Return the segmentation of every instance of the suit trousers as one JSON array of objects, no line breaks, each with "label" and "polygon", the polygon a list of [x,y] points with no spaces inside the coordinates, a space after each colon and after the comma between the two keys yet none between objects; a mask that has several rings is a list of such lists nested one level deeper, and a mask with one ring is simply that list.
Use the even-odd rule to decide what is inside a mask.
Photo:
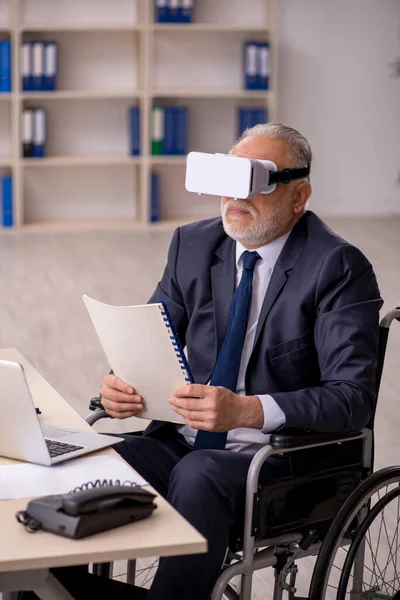
[{"label": "suit trousers", "polygon": [[[235,522],[243,516],[247,472],[254,454],[221,450],[193,450],[173,425],[165,425],[148,435],[125,434],[123,442],[115,445],[115,450],[133,467],[183,516],[208,540],[208,552],[204,554],[180,556],[161,559],[147,600],[205,600],[209,597],[220,572],[228,545],[230,531]],[[290,475],[289,461],[285,456],[269,458],[261,470],[260,483],[266,483],[275,479]]]}]

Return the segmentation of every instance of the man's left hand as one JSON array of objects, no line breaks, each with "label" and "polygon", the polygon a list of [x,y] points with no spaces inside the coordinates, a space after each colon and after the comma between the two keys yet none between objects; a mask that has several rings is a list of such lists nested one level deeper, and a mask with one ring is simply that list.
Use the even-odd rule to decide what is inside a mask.
[{"label": "man's left hand", "polygon": [[225,432],[240,427],[254,428],[261,429],[264,423],[264,416],[262,404],[257,396],[240,396],[223,387],[196,384],[182,385],[175,389],[173,395],[169,400],[174,411],[184,417],[186,424],[191,428],[217,432]]}]

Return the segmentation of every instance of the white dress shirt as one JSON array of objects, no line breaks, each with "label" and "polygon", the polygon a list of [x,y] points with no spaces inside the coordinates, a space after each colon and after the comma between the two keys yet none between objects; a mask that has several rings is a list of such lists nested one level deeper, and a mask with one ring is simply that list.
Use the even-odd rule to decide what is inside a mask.
[{"label": "white dress shirt", "polygon": [[[281,251],[290,234],[290,231],[272,242],[261,247],[256,250],[261,258],[256,262],[253,279],[251,310],[242,352],[236,391],[238,395],[246,395],[245,384],[245,376],[247,367],[253,347],[256,329],[261,309],[274,267]],[[229,431],[227,436],[226,449],[231,451],[253,453],[257,452],[262,446],[267,444],[269,440],[269,433],[285,424],[285,414],[270,395],[257,395],[262,404],[264,413],[264,423],[261,430],[252,428],[237,428]],[[246,249],[243,245],[236,241],[236,288],[240,281],[242,273],[242,256]],[[185,438],[187,442],[193,445],[197,432],[198,431],[187,426],[179,426],[178,430]]]}]

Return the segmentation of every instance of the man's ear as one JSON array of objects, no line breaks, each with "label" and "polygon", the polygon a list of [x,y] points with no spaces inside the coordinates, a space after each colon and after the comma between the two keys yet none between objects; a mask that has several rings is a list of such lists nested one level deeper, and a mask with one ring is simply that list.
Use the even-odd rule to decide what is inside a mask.
[{"label": "man's ear", "polygon": [[296,215],[304,211],[305,206],[312,193],[312,189],[310,183],[306,181],[302,181],[297,183],[294,189],[293,198],[293,210]]}]

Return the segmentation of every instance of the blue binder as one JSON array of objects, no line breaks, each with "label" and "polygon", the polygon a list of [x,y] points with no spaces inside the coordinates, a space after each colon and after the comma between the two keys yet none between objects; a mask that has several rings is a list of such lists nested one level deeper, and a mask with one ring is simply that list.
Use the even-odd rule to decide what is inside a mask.
[{"label": "blue binder", "polygon": [[265,108],[259,108],[261,109],[257,109],[257,123],[262,123],[264,124],[268,122],[267,111],[267,109]]},{"label": "blue binder", "polygon": [[140,110],[138,106],[134,106],[129,108],[129,121],[130,143],[130,153],[132,156],[136,156],[140,155]]},{"label": "blue binder", "polygon": [[244,43],[244,83],[245,89],[253,90],[257,89],[258,79],[258,57],[259,49],[257,43],[252,41]]},{"label": "blue binder", "polygon": [[167,19],[168,17],[168,22],[175,23],[181,22],[180,21],[181,12],[180,5],[180,0],[168,0],[168,12]]},{"label": "blue binder", "polygon": [[2,177],[2,225],[5,227],[13,227],[13,206],[12,183],[12,175]]},{"label": "blue binder", "polygon": [[21,53],[22,87],[22,91],[30,91],[33,89],[32,72],[33,65],[32,64],[32,42],[23,42],[21,48]]},{"label": "blue binder", "polygon": [[191,23],[193,20],[193,10],[194,0],[181,0],[181,5],[179,9],[179,22],[184,23]]},{"label": "blue binder", "polygon": [[168,22],[169,18],[168,0],[155,0],[155,21],[161,23],[163,23]]},{"label": "blue binder", "polygon": [[35,91],[43,91],[44,69],[44,44],[41,42],[36,42],[36,41],[32,43],[32,80],[33,84],[32,89]]},{"label": "blue binder", "polygon": [[48,91],[55,91],[57,88],[57,73],[58,51],[58,46],[57,42],[51,41],[44,43],[44,55],[43,78],[43,82],[42,89]]},{"label": "blue binder", "polygon": [[42,108],[38,108],[33,111],[33,149],[32,156],[35,158],[41,158],[45,157],[46,153],[46,111]]},{"label": "blue binder", "polygon": [[176,142],[175,117],[174,113],[175,109],[171,107],[164,107],[164,135],[163,154],[168,155],[172,155],[176,153]]},{"label": "blue binder", "polygon": [[156,222],[160,220],[160,178],[159,174],[155,173],[151,173],[151,199],[150,222]]},{"label": "blue binder", "polygon": [[260,89],[265,90],[269,89],[270,67],[270,47],[268,42],[258,42],[258,67],[257,88]]},{"label": "blue binder", "polygon": [[7,40],[0,41],[0,93],[7,93],[11,92],[11,42]]},{"label": "blue binder", "polygon": [[240,137],[243,132],[248,128],[252,127],[254,123],[253,114],[253,109],[249,108],[241,107],[243,108],[239,108],[238,131],[238,137]]},{"label": "blue binder", "polygon": [[175,135],[174,154],[181,155],[186,155],[188,150],[188,143],[187,139],[188,135],[188,109],[186,106],[174,107],[174,127]]}]

